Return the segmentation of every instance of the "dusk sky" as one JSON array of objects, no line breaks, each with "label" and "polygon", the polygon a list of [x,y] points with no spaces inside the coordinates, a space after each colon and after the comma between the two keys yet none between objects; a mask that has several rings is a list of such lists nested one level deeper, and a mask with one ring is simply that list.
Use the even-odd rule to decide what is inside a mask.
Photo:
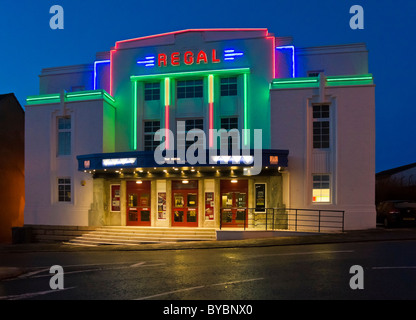
[{"label": "dusk sky", "polygon": [[[14,92],[23,107],[27,96],[39,94],[39,75],[43,68],[90,63],[94,61],[96,52],[107,51],[119,40],[191,28],[266,28],[277,36],[292,36],[296,47],[344,44],[365,42],[369,51],[369,72],[373,74],[376,87],[376,172],[407,164],[416,162],[416,110],[414,94],[416,90],[416,71],[414,53],[416,49],[416,1],[390,0],[353,1],[341,0],[260,0],[256,1],[240,0],[207,1],[159,0],[53,0],[0,0],[0,94]],[[364,30],[352,30],[349,25],[351,5],[360,4],[364,9]],[[52,30],[48,24],[52,16],[48,11],[52,5],[61,5],[64,10],[64,30]]]}]

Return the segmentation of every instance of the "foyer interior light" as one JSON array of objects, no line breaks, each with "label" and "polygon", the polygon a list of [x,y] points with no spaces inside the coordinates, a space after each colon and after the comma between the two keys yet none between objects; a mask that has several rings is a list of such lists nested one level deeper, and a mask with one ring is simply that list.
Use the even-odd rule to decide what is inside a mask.
[{"label": "foyer interior light", "polygon": [[189,182],[189,180],[182,180],[183,185],[184,184],[188,184]]},{"label": "foyer interior light", "polygon": [[136,180],[136,184],[142,184],[142,180]]},{"label": "foyer interior light", "polygon": [[232,178],[231,183],[237,183],[239,181],[237,179],[233,179]]}]

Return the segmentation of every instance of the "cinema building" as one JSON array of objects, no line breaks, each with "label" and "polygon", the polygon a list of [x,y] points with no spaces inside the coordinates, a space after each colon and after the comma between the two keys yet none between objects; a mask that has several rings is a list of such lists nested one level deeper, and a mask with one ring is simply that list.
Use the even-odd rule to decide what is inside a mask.
[{"label": "cinema building", "polygon": [[368,52],[364,43],[302,48],[296,46],[291,37],[279,37],[262,28],[256,29],[191,29],[119,41],[106,52],[99,52],[92,63],[43,69],[40,75],[40,94],[28,97],[26,107],[25,154],[26,193],[25,224],[36,225],[184,227],[205,228],[257,228],[267,215],[268,228],[292,229],[294,224],[287,217],[295,213],[302,215],[301,209],[317,215],[328,210],[343,211],[343,230],[375,228],[374,186],[375,175],[375,87],[368,69]]}]

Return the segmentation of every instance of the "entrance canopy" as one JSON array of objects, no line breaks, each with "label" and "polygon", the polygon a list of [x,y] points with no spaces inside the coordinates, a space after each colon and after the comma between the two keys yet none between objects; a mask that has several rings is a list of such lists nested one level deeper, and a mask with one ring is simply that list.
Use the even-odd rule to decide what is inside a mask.
[{"label": "entrance canopy", "polygon": [[199,172],[210,172],[215,173],[219,172],[232,171],[237,175],[266,174],[270,174],[269,170],[278,171],[288,166],[288,150],[275,150],[268,149],[264,150],[247,150],[247,155],[211,155],[207,150],[205,159],[195,162],[190,162],[186,159],[182,159],[175,149],[170,156],[162,159],[155,159],[155,153],[152,151],[137,151],[93,154],[81,155],[77,156],[78,164],[78,170],[96,174],[103,173],[107,174],[112,173],[131,173],[140,175],[140,173],[152,173],[158,175],[169,173],[176,175],[184,171],[189,171],[189,174],[197,177]]}]

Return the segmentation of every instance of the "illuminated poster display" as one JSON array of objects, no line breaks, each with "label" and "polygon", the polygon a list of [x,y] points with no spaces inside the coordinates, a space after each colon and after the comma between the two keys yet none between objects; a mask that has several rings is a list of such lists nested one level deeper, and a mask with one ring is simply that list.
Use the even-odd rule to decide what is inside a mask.
[{"label": "illuminated poster display", "polygon": [[214,220],[214,193],[212,192],[206,192],[205,195],[205,220]]},{"label": "illuminated poster display", "polygon": [[115,185],[111,185],[111,211],[114,212],[120,212],[120,185],[118,184],[113,184]]},{"label": "illuminated poster display", "polygon": [[265,212],[265,199],[266,195],[265,194],[265,189],[266,187],[264,183],[260,184],[255,184],[255,211],[258,212]]},{"label": "illuminated poster display", "polygon": [[166,193],[164,192],[159,192],[158,195],[158,219],[166,219]]}]

